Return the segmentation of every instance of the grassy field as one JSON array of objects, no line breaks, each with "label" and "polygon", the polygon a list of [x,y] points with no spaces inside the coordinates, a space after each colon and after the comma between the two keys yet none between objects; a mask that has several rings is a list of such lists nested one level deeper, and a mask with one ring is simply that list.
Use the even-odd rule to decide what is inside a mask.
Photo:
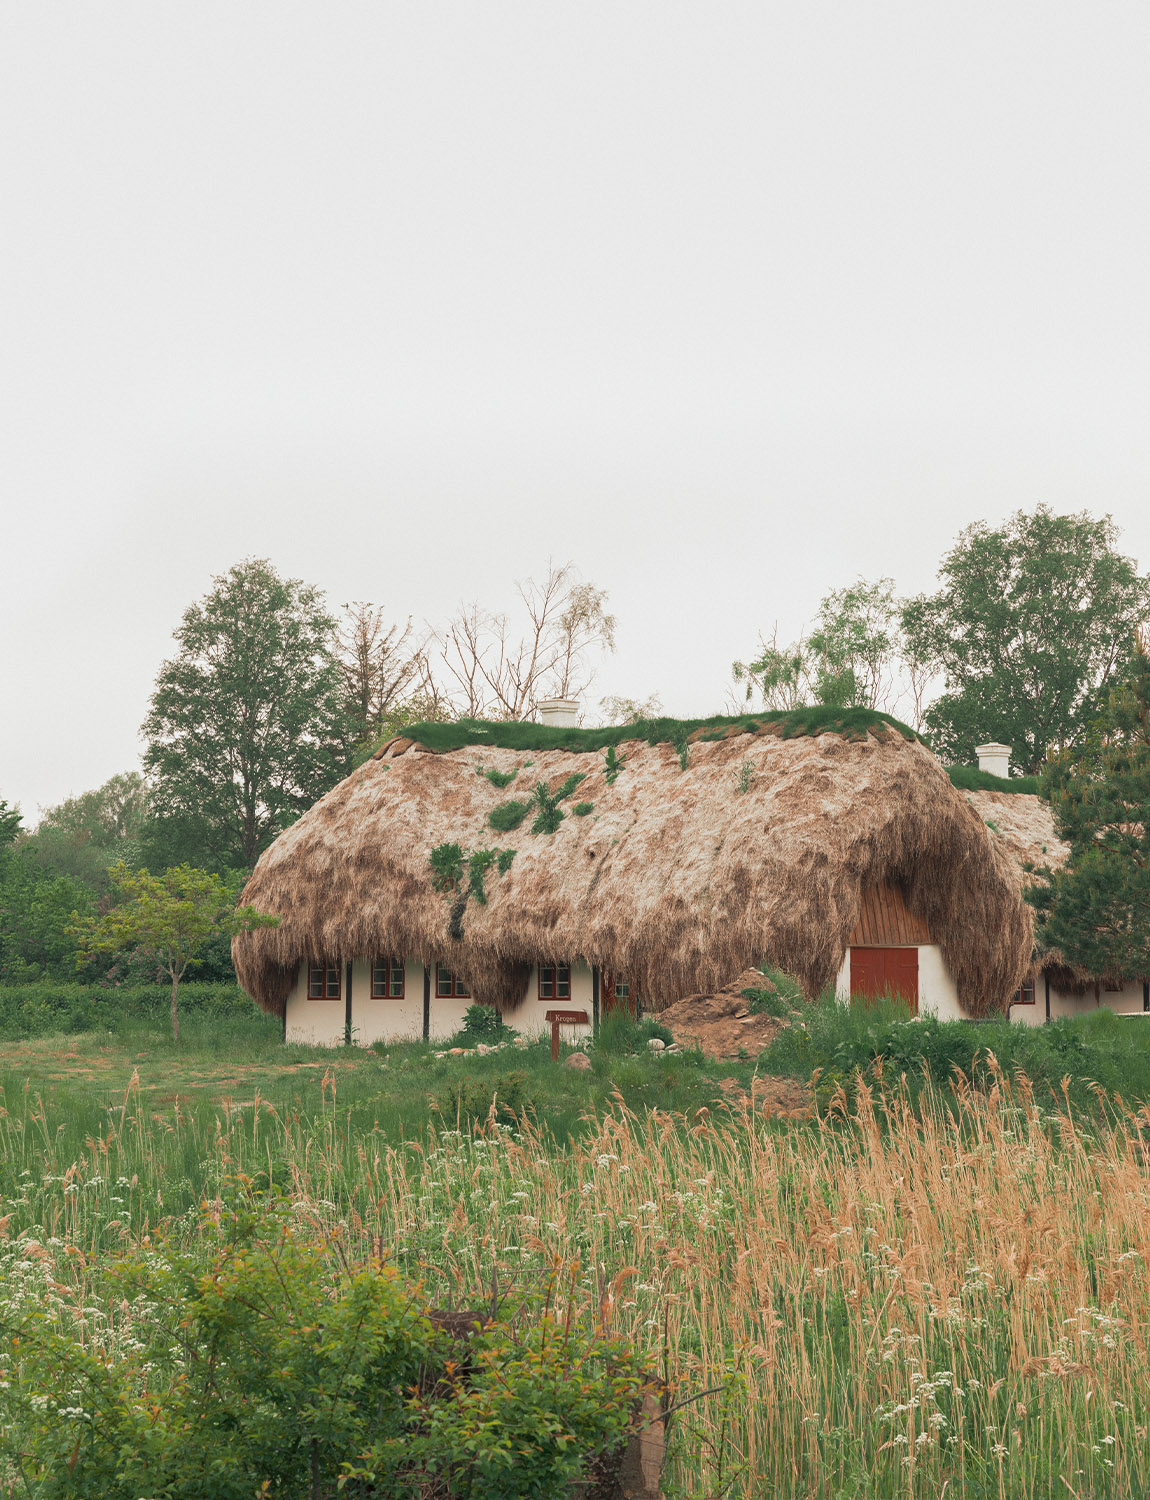
[{"label": "grassy field", "polygon": [[[104,1268],[160,1232],[195,1245],[214,1206],[233,1193],[283,1192],[304,1227],[359,1260],[381,1247],[443,1304],[474,1304],[492,1284],[527,1286],[557,1261],[574,1264],[586,1298],[605,1298],[614,1324],[666,1366],[680,1401],[710,1391],[676,1414],[667,1496],[1113,1497],[1150,1493],[1147,1405],[1150,1394],[1150,1113],[1138,1096],[1141,1023],[1075,1022],[1081,1050],[1059,1035],[1016,1043],[1053,1079],[1058,1056],[1075,1063],[1065,1094],[1045,1076],[1036,1086],[985,1057],[943,1086],[931,1077],[988,1027],[938,1035],[885,1012],[841,1017],[810,1011],[807,1029],[771,1050],[794,1071],[840,1062],[814,1122],[775,1121],[722,1101],[718,1077],[750,1078],[755,1062],[703,1066],[697,1058],[599,1053],[589,1074],[554,1066],[545,1049],[436,1060],[424,1046],[328,1052],[279,1047],[276,1027],[259,1016],[197,1017],[192,1007],[178,1048],[148,1019],[126,1019],[116,1031],[0,1044],[5,1109],[0,1118],[0,1215],[6,1307],[20,1289],[49,1288],[69,1326],[95,1340],[116,1314],[105,1298]],[[1134,1083],[1124,1104],[1098,1098],[1089,1081],[1120,1057]],[[515,1126],[483,1121],[487,1103],[507,1093],[527,1110]],[[867,1051],[885,1060],[848,1078],[848,1059]],[[450,1108],[459,1084],[479,1123]]]}]

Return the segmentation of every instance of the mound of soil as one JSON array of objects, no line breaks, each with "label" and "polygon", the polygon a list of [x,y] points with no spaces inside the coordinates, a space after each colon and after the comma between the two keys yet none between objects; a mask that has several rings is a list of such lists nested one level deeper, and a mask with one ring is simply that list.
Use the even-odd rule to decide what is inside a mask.
[{"label": "mound of soil", "polygon": [[712,994],[700,994],[683,997],[658,1013],[657,1020],[671,1030],[677,1042],[686,1047],[699,1047],[706,1057],[717,1059],[735,1059],[741,1051],[753,1057],[767,1047],[786,1022],[767,1015],[751,1015],[747,999],[740,993],[747,988],[773,991],[775,986],[758,970],[746,970],[722,989]]},{"label": "mound of soil", "polygon": [[765,1115],[786,1118],[807,1118],[812,1115],[814,1106],[813,1092],[809,1084],[793,1078],[768,1075],[754,1078],[750,1092],[736,1078],[725,1078],[718,1081],[727,1102],[733,1105],[753,1099],[754,1109]]}]

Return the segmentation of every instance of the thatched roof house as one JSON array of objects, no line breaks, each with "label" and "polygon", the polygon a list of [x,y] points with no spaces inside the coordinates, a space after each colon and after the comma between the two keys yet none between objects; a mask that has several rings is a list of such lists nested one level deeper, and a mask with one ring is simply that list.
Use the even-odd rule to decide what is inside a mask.
[{"label": "thatched roof house", "polygon": [[[526,725],[423,726],[386,746],[316,804],[263,854],[242,899],[282,918],[279,927],[238,936],[232,946],[240,982],[295,1035],[336,1035],[345,1017],[319,1000],[344,1000],[349,1025],[362,1036],[443,1032],[471,998],[503,1008],[516,1025],[542,1023],[544,1002],[579,1004],[577,970],[588,974],[583,1001],[599,1000],[601,979],[655,1006],[716,986],[765,959],[796,975],[810,995],[842,979],[853,943],[878,953],[886,943],[935,955],[951,996],[941,1010],[978,1016],[1004,1009],[1028,968],[1034,931],[1011,857],[930,751],[906,729],[878,715],[782,717],[570,733]],[[533,801],[516,827],[516,804]]]},{"label": "thatched roof house", "polygon": [[[1040,939],[1011,1018],[1038,1024],[1045,1020],[1082,1013],[1085,1007],[1107,1006],[1121,1013],[1150,1012],[1150,984],[1146,976],[1135,974],[1094,975],[1071,962],[1057,949],[1043,947]],[[1071,850],[1059,837],[1051,804],[1043,798],[1028,792],[998,791],[983,788],[965,792],[968,801],[985,823],[996,843],[1013,863],[1022,889],[1037,882],[1044,867],[1056,870],[1065,865]]]}]

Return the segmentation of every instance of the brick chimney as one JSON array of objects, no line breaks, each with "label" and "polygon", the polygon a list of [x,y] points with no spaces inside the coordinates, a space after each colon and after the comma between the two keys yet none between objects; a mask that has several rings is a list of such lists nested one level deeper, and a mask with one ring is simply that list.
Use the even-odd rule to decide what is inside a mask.
[{"label": "brick chimney", "polygon": [[976,747],[979,770],[1004,779],[1009,778],[1011,746],[995,742],[990,742]]}]

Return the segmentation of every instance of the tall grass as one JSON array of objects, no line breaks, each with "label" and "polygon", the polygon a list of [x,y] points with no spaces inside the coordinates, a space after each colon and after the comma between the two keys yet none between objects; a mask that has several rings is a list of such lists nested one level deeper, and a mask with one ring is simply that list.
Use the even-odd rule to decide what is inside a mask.
[{"label": "tall grass", "polygon": [[1083,1121],[1069,1107],[1042,1109],[1022,1075],[1009,1079],[993,1061],[978,1090],[960,1076],[948,1095],[928,1081],[913,1108],[905,1084],[884,1092],[862,1081],[811,1127],[785,1127],[749,1113],[635,1114],[619,1105],[562,1148],[533,1125],[435,1132],[405,1143],[350,1123],[331,1073],[314,1117],[272,1107],[257,1095],[245,1105],[190,1115],[178,1107],[152,1111],[132,1085],[83,1142],[34,1098],[12,1101],[0,1121],[0,1152],[15,1184],[4,1204],[7,1276],[42,1275],[67,1292],[82,1331],[117,1313],[100,1305],[101,1264],[121,1246],[139,1242],[162,1218],[170,1235],[196,1240],[201,1216],[183,1184],[203,1182],[208,1203],[235,1181],[288,1194],[301,1221],[360,1257],[381,1245],[440,1300],[465,1305],[488,1295],[493,1273],[524,1284],[558,1259],[578,1262],[586,1290],[603,1295],[618,1326],[666,1361],[678,1400],[713,1391],[676,1414],[667,1495],[1023,1497],[1150,1494],[1150,1443],[1146,1442],[1150,1312],[1150,1113],[1107,1105]]}]

